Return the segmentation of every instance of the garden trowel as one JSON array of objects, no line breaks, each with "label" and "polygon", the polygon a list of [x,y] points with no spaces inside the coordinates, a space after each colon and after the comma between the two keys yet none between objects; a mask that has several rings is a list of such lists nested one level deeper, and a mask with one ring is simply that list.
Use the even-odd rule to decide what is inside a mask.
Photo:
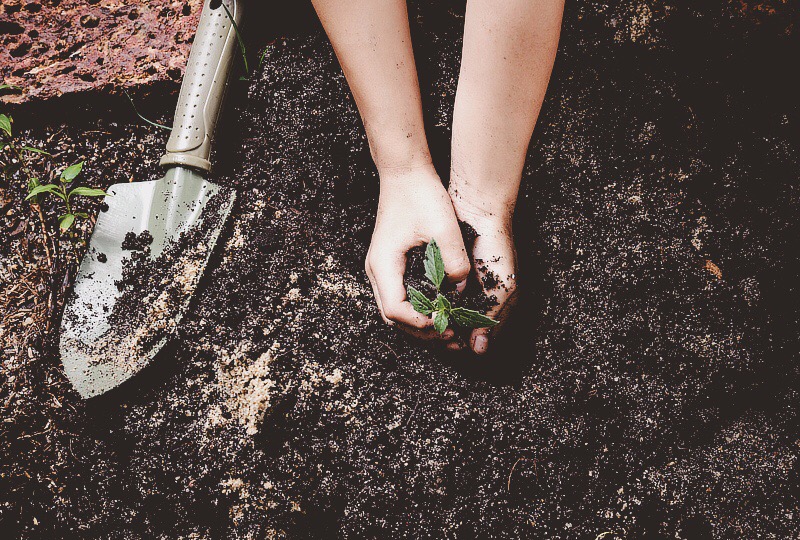
[{"label": "garden trowel", "polygon": [[62,323],[60,353],[67,377],[82,397],[87,398],[104,393],[130,378],[148,364],[174,333],[194,291],[233,204],[234,193],[205,179],[209,171],[211,146],[237,42],[237,25],[242,16],[242,0],[206,0],[188,61],[166,154],[160,159],[167,172],[161,180],[115,184],[110,187],[90,241],[90,248],[82,262],[72,294],[67,302]]}]

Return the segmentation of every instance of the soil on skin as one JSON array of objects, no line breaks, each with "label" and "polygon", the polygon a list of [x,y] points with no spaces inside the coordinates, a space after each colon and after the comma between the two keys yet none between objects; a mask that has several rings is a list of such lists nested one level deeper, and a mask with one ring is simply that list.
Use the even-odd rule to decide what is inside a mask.
[{"label": "soil on skin", "polygon": [[[800,433],[798,429],[798,233],[800,165],[790,3],[732,3],[713,6],[627,1],[612,5],[568,1],[562,43],[548,95],[531,147],[515,221],[522,297],[506,338],[486,359],[428,349],[381,323],[363,267],[377,202],[377,182],[361,124],[332,50],[319,29],[269,44],[262,68],[229,96],[229,115],[217,145],[215,182],[237,189],[236,204],[177,336],[151,367],[113,394],[83,402],[65,380],[55,348],[63,301],[92,226],[91,219],[50,253],[58,272],[48,275],[37,212],[24,202],[21,181],[0,189],[1,332],[0,529],[4,538],[484,538],[617,539],[796,538],[800,527]],[[62,165],[87,157],[85,186],[155,178],[166,135],[97,105],[61,122],[46,119],[23,134],[53,150]],[[410,4],[430,138],[438,168],[445,173],[464,6],[436,1]],[[175,97],[165,95],[159,109],[145,107],[145,114],[164,122]],[[54,224],[59,208],[44,203],[45,222]],[[96,213],[98,202],[82,201],[83,209]],[[14,115],[22,131],[26,112]]]},{"label": "soil on skin", "polygon": [[[440,292],[449,300],[454,307],[464,307],[486,315],[490,309],[498,305],[497,296],[492,292],[499,286],[503,286],[501,281],[498,277],[481,259],[472,261],[477,273],[473,273],[468,277],[465,289],[460,294],[456,289],[456,284],[446,278],[440,288]],[[405,283],[407,287],[413,287],[427,295],[432,301],[437,295],[437,289],[426,276],[424,263],[426,256],[426,245],[415,247],[408,252],[405,275]],[[472,253],[473,246],[479,235],[471,225],[465,222],[459,222],[465,247],[468,253]],[[465,338],[469,335],[469,330],[456,328],[458,335]]]}]

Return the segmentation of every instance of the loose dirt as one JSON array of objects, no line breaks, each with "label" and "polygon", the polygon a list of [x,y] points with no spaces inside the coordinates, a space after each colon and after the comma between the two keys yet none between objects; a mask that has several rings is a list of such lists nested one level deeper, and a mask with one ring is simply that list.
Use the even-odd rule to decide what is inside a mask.
[{"label": "loose dirt", "polygon": [[[520,304],[504,343],[483,359],[426,348],[381,323],[363,269],[377,201],[377,181],[359,119],[332,50],[317,29],[271,43],[261,69],[229,96],[230,111],[217,148],[215,182],[237,189],[237,203],[189,311],[158,362],[113,396],[83,403],[66,383],[53,347],[63,295],[92,224],[82,225],[56,280],[47,280],[37,218],[16,184],[2,191],[3,349],[0,440],[0,525],[12,538],[486,538],[615,539],[797,538],[800,488],[797,355],[800,332],[796,238],[800,213],[797,105],[789,43],[794,31],[787,3],[694,7],[627,1],[613,6],[568,1],[561,51],[529,156],[515,223],[520,264]],[[85,154],[89,185],[154,178],[165,135],[93,105],[93,112],[61,123],[51,118],[27,131],[36,140],[52,139],[65,163]],[[463,5],[445,2],[410,3],[431,143],[438,168],[445,174]],[[56,291],[52,311],[46,309],[49,290]]]}]

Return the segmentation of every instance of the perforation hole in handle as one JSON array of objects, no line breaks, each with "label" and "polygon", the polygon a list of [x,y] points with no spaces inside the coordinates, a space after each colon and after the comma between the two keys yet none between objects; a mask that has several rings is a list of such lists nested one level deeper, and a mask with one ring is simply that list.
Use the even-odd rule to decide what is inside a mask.
[{"label": "perforation hole in handle", "polygon": [[[229,38],[232,25],[230,19],[221,7],[223,0],[213,0],[209,5],[213,11],[206,27],[208,32],[200,35],[194,47],[200,51],[206,50],[205,56],[201,52],[192,56],[192,60],[187,69],[186,77],[191,81],[182,91],[187,99],[181,96],[179,110],[181,114],[177,136],[181,138],[189,144],[198,145],[202,143],[205,137],[202,127],[195,124],[196,115],[188,112],[196,112],[211,88],[218,83],[216,76],[212,78],[207,72],[209,61],[215,52],[207,45],[216,40]],[[207,85],[207,75],[212,79]],[[196,82],[200,80],[205,82]]]}]

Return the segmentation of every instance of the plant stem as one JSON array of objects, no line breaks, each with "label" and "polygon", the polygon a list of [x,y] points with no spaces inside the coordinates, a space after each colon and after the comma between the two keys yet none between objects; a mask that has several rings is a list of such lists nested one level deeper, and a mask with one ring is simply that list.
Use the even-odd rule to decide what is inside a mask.
[{"label": "plant stem", "polygon": [[249,77],[250,73],[246,50],[244,42],[241,35],[237,24],[233,16],[223,1],[222,6],[231,22],[233,26],[238,42],[239,46],[243,59],[245,72],[247,77]]},{"label": "plant stem", "polygon": [[[47,229],[47,225],[40,204],[36,204],[36,209],[42,229],[42,245],[44,249],[48,265],[48,291],[46,303],[46,318],[45,333],[49,332],[51,324],[51,319],[50,315],[52,311],[54,294],[54,278],[57,272],[56,263],[55,264],[58,249],[57,240],[51,237]],[[9,138],[7,142],[9,149],[15,154],[21,165],[21,169],[29,186],[34,176],[24,152],[15,144],[13,139]],[[50,242],[53,242],[53,250],[51,253]]]},{"label": "plant stem", "polygon": [[63,183],[60,186],[62,194],[63,194],[63,199],[65,203],[66,210],[66,214],[71,214],[72,212],[71,207],[69,202],[69,198],[65,187]]},{"label": "plant stem", "polygon": [[22,165],[22,169],[25,174],[29,183],[32,178],[33,178],[33,174],[29,167],[28,163],[23,151],[14,144],[13,139],[10,139],[8,143],[9,148],[13,150]]},{"label": "plant stem", "polygon": [[133,99],[127,91],[123,91],[129,100],[131,104],[136,115],[141,119],[147,123],[155,127],[170,131],[173,129],[170,127],[148,119],[139,112]]},{"label": "plant stem", "polygon": [[43,236],[43,244],[45,251],[49,269],[48,276],[49,281],[48,286],[48,292],[46,304],[46,320],[45,333],[48,333],[50,329],[52,308],[54,291],[53,278],[57,271],[54,263],[54,259],[51,255],[49,247],[49,241],[53,241],[55,251],[57,252],[58,248],[56,240],[51,238],[47,230],[46,222],[42,213],[40,205],[37,204],[37,211],[41,225]]}]

